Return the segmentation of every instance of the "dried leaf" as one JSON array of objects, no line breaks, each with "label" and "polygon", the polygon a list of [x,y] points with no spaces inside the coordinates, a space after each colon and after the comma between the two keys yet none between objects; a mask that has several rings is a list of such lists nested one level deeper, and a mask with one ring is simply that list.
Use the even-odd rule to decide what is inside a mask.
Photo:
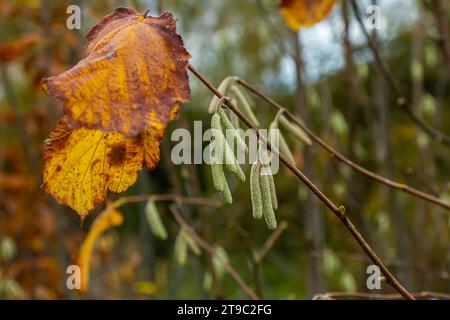
[{"label": "dried leaf", "polygon": [[328,15],[337,0],[282,0],[278,6],[280,11],[289,27],[295,31],[297,31],[302,28],[311,26],[323,19]]},{"label": "dried leaf", "polygon": [[69,128],[83,127],[108,131],[118,131],[127,136],[134,136],[143,131],[146,126],[158,130],[164,130],[175,107],[190,100],[190,92],[187,71],[189,54],[184,48],[182,39],[176,32],[176,22],[170,13],[164,13],[158,17],[146,17],[130,8],[119,8],[105,17],[87,34],[87,45],[84,58],[71,69],[59,75],[44,79],[43,88],[50,94],[61,100],[64,104],[65,113],[69,115]]},{"label": "dried leaf", "polygon": [[44,180],[43,187],[48,192],[59,202],[68,205],[78,212],[83,219],[97,204],[103,202],[106,197],[107,191],[120,192],[124,191],[136,181],[139,172],[142,168],[144,163],[152,170],[159,162],[159,144],[165,133],[154,128],[147,128],[145,132],[135,137],[128,138],[117,132],[104,132],[99,130],[82,128],[74,130],[70,129],[67,124],[67,117],[63,117],[49,134],[44,152]]},{"label": "dried leaf", "polygon": [[80,290],[83,292],[87,291],[89,282],[90,262],[95,242],[103,232],[112,227],[121,225],[123,222],[123,217],[121,213],[115,209],[111,207],[107,207],[95,220],[92,225],[87,236],[82,244],[78,258],[77,263],[80,268],[81,272],[81,286]]}]

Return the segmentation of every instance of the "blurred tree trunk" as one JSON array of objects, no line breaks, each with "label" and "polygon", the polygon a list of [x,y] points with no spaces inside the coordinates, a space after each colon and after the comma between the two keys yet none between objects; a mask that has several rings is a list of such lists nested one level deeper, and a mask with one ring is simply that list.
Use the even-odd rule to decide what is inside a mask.
[{"label": "blurred tree trunk", "polygon": [[[374,114],[374,139],[376,148],[375,151],[377,166],[379,169],[380,174],[390,179],[395,179],[395,161],[393,156],[389,128],[391,127],[390,122],[390,111],[385,80],[380,70],[375,66],[374,74],[374,79],[372,83]],[[398,193],[394,192],[386,188],[382,188],[383,199],[386,199],[386,211],[389,216],[392,223],[396,241],[397,255],[400,260],[407,263],[411,261],[411,257],[410,244],[408,238],[404,236],[407,229],[405,223],[405,217],[397,197]],[[412,275],[408,267],[398,271],[399,280],[408,288],[412,290]],[[375,43],[378,43],[378,35],[376,29],[374,29],[372,35]],[[373,1],[373,5],[377,5],[377,1]]]},{"label": "blurred tree trunk", "polygon": [[[357,67],[353,55],[353,47],[350,33],[351,25],[350,21],[351,15],[348,1],[342,2],[342,16],[344,24],[343,45],[343,53],[345,60],[345,66],[346,88],[348,123],[349,128],[347,146],[350,159],[354,159],[358,162],[358,158],[355,149],[356,144],[361,138],[365,136],[368,129],[375,126],[372,113],[369,107],[369,98],[358,76]],[[360,191],[364,189],[364,183],[366,178],[351,170],[348,178],[348,190],[345,202],[349,207],[349,211],[358,214],[358,219],[361,224],[362,229],[368,240],[380,256],[384,256],[385,249],[383,243],[381,243],[379,234],[370,219],[364,211],[365,194]],[[361,264],[361,275],[366,273],[367,264]],[[378,141],[376,135],[373,140]]]},{"label": "blurred tree trunk", "polygon": [[[446,9],[449,7],[445,5],[443,0],[432,0],[432,5],[433,13],[436,19],[436,23],[439,33],[439,42],[441,46],[443,58],[448,72],[450,72],[450,42],[448,30],[448,26],[447,19],[445,13]],[[448,0],[446,4],[448,5]]]},{"label": "blurred tree trunk", "polygon": [[[323,269],[323,256],[325,241],[325,233],[323,217],[323,213],[319,206],[318,201],[310,194],[308,194],[307,200],[303,208],[305,223],[305,239],[307,248],[308,278],[308,294],[311,296],[326,290],[325,283],[325,277]],[[297,111],[306,124],[311,125],[309,112],[307,104],[307,89],[303,79],[303,64],[300,39],[298,33],[292,33],[295,51],[294,60],[296,68],[296,98],[295,103]],[[302,169],[306,176],[313,181],[315,181],[314,159],[311,147],[306,147],[303,154],[304,158],[304,164]]]}]

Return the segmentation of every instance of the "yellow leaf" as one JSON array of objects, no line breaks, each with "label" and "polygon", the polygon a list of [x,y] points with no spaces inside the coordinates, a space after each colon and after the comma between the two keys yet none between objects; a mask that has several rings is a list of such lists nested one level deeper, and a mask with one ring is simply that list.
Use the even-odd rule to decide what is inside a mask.
[{"label": "yellow leaf", "polygon": [[302,28],[311,26],[323,19],[329,14],[332,8],[337,1],[338,0],[282,0],[278,7],[285,20],[288,25],[292,30],[297,31]]},{"label": "yellow leaf", "polygon": [[67,117],[63,117],[49,134],[44,151],[44,180],[43,187],[48,192],[59,202],[68,205],[78,212],[83,219],[95,205],[104,201],[108,190],[115,192],[122,192],[135,183],[139,172],[142,168],[144,163],[152,170],[159,161],[159,144],[164,135],[164,130],[147,127],[143,133],[136,136],[128,138],[117,132],[104,132],[99,130],[82,128],[74,130],[70,129],[67,124]]},{"label": "yellow leaf", "polygon": [[83,292],[87,292],[89,281],[90,263],[93,249],[96,241],[100,236],[103,232],[112,227],[121,225],[123,222],[123,217],[121,213],[115,209],[111,207],[107,207],[95,220],[92,225],[87,236],[84,241],[81,247],[77,261],[78,266],[80,267],[81,273],[81,286],[80,290]]},{"label": "yellow leaf", "polygon": [[182,39],[176,32],[176,22],[170,13],[164,13],[158,17],[147,17],[130,8],[118,8],[112,13],[104,17],[91,30],[87,36],[88,43],[85,52],[85,58],[71,69],[59,75],[44,79],[43,86],[47,93],[56,97],[64,103],[65,113],[69,116],[68,123],[70,128],[78,128],[82,127],[107,131],[118,131],[128,137],[137,135],[147,127],[163,130],[166,126],[175,107],[190,100],[190,92],[187,72],[189,53],[185,50]]}]

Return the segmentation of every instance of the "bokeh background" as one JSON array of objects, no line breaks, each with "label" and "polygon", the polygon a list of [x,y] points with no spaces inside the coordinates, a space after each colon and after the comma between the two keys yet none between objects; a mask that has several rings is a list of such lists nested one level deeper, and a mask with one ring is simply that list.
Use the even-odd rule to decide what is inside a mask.
[{"label": "bokeh background", "polygon": [[[151,233],[144,214],[145,202],[123,206],[124,224],[110,229],[98,238],[91,256],[90,285],[85,294],[66,288],[66,268],[75,261],[92,223],[104,207],[99,207],[82,224],[76,213],[69,208],[58,204],[40,188],[44,139],[61,114],[61,103],[40,90],[40,79],[68,69],[80,60],[87,32],[100,18],[119,6],[132,6],[142,13],[148,7],[152,16],[170,10],[178,20],[178,31],[192,57],[191,64],[217,86],[225,76],[237,75],[256,85],[297,115],[325,141],[351,159],[373,171],[450,201],[450,149],[431,140],[413,125],[410,120],[395,104],[395,96],[382,77],[351,10],[346,10],[340,0],[327,19],[297,34],[288,29],[273,0],[220,0],[100,1],[6,0],[0,2],[0,299],[149,299],[188,299],[247,298],[242,289],[214,258],[204,252],[197,256],[190,251],[185,265],[178,265],[173,246],[180,227],[168,210],[168,203],[158,203],[158,208],[169,234],[167,241],[156,239]],[[260,297],[271,299],[310,299],[318,294],[335,291],[366,292],[366,269],[371,262],[340,222],[284,167],[275,178],[280,204],[277,216],[281,228],[275,236],[261,223],[252,220],[249,185],[230,180],[235,202],[218,208],[182,205],[178,208],[202,238],[226,254],[227,260]],[[449,211],[377,183],[341,164],[316,145],[306,147],[288,137],[299,168],[334,201],[345,206],[349,216],[404,285],[412,291],[450,292]],[[443,132],[450,133],[449,69],[444,58],[433,5],[430,1],[382,0],[374,2],[381,7],[384,27],[371,33],[396,78],[412,102],[414,110],[428,123]],[[139,181],[123,195],[110,195],[110,200],[125,195],[172,193],[220,200],[212,185],[209,165],[174,165],[169,158],[173,142],[169,140],[171,129],[182,127],[192,129],[195,119],[209,125],[210,117],[206,111],[212,94],[191,75],[192,102],[183,106],[178,118],[172,123],[162,144],[161,163],[155,171],[142,170]],[[66,9],[71,3],[81,6],[81,30],[68,30]],[[249,94],[262,125],[267,127],[274,115],[268,105]],[[450,20],[449,4],[442,0],[444,21]],[[259,263],[254,258],[264,248],[269,250]],[[382,293],[393,293],[393,289],[384,283]],[[365,8],[374,1],[359,1],[360,7]],[[27,50],[13,50],[25,42]]]}]

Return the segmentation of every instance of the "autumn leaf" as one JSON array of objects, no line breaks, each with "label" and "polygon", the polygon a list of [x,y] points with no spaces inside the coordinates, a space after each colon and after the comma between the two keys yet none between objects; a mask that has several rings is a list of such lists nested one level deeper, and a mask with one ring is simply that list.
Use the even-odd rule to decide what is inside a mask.
[{"label": "autumn leaf", "polygon": [[289,27],[295,31],[297,31],[302,28],[311,26],[323,19],[329,14],[332,8],[337,1],[338,0],[282,0],[278,7],[285,20]]},{"label": "autumn leaf", "polygon": [[104,211],[100,213],[93,223],[91,227],[87,236],[83,242],[78,256],[77,263],[80,268],[81,272],[81,287],[79,291],[86,292],[88,288],[90,268],[92,253],[96,241],[100,236],[103,233],[108,229],[112,227],[121,225],[123,222],[123,217],[121,213],[112,207],[108,206]]},{"label": "autumn leaf", "polygon": [[78,128],[82,127],[107,131],[118,131],[129,137],[138,135],[146,126],[158,130],[163,130],[169,121],[170,115],[175,106],[190,101],[190,92],[187,71],[189,54],[184,47],[182,39],[176,32],[176,22],[170,13],[164,13],[158,17],[150,17],[141,14],[130,8],[118,8],[111,14],[106,16],[90,30],[87,36],[87,45],[83,59],[71,69],[59,75],[44,79],[43,86],[47,93],[56,97],[64,103],[65,114],[69,115],[68,124],[70,128]]},{"label": "autumn leaf", "polygon": [[25,52],[31,47],[37,43],[40,38],[38,34],[30,34],[22,37],[18,39],[0,45],[0,62],[7,63],[12,61]]},{"label": "autumn leaf", "polygon": [[[83,128],[77,129],[70,129],[67,123],[67,116],[63,116],[47,137],[44,153],[44,180],[43,187],[48,192],[59,202],[70,206],[83,218],[93,209],[95,205],[104,201],[108,190],[121,193],[136,182],[139,171],[143,168],[144,162],[148,168],[152,169],[159,163],[159,145],[164,135],[164,129],[147,127],[142,133],[134,137],[126,137],[118,132],[104,132],[100,130]],[[171,117],[175,116],[174,112]]]}]

